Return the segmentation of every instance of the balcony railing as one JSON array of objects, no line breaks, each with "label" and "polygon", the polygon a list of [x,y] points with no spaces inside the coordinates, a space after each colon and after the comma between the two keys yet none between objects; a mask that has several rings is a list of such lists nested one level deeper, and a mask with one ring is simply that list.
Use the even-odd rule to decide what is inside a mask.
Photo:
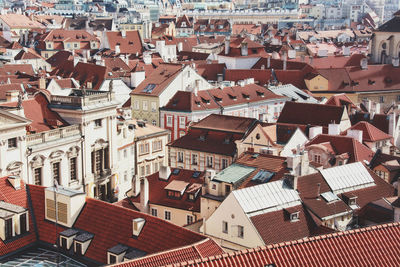
[{"label": "balcony railing", "polygon": [[51,96],[51,104],[54,105],[60,105],[73,106],[80,107],[101,103],[108,102],[114,100],[114,98],[113,93],[107,92],[97,91],[91,90],[87,90],[85,95],[83,96],[59,96],[55,95]]},{"label": "balcony railing", "polygon": [[69,126],[61,128],[51,130],[44,132],[33,134],[28,135],[27,138],[27,145],[28,147],[34,145],[44,143],[55,140],[57,140],[68,137],[73,136],[79,136],[81,135],[80,126],[78,125],[71,125],[73,126]]}]

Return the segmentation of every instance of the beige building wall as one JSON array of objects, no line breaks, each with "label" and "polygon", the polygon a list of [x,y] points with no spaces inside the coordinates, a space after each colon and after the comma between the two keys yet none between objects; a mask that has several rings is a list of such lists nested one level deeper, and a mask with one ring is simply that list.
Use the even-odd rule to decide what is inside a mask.
[{"label": "beige building wall", "polygon": [[165,215],[165,211],[167,211],[171,212],[171,220],[167,220],[179,226],[182,226],[187,225],[187,217],[192,215],[193,219],[193,223],[201,218],[199,212],[188,211],[186,210],[169,207],[164,206],[155,204],[150,204],[149,214],[151,214],[151,209],[156,209],[157,211],[157,217],[166,220]]},{"label": "beige building wall", "polygon": [[157,96],[134,95],[131,96],[132,113],[132,117],[138,120],[143,120],[153,125],[160,125],[159,116],[159,100]]}]

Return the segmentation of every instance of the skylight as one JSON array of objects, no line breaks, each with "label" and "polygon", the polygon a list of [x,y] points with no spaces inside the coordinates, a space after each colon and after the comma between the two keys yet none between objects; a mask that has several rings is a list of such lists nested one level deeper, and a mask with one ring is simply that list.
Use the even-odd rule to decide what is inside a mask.
[{"label": "skylight", "polygon": [[322,193],[321,196],[324,200],[328,202],[328,203],[340,200],[333,192],[329,191],[328,192]]},{"label": "skylight", "polygon": [[180,169],[177,168],[173,170],[172,173],[174,175],[178,175],[180,173]]},{"label": "skylight", "polygon": [[270,172],[266,170],[260,170],[252,179],[253,182],[262,183],[266,183],[270,181],[271,179],[275,174],[274,172]]},{"label": "skylight", "polygon": [[151,83],[149,84],[144,88],[142,92],[147,93],[152,93],[152,92],[156,86],[156,84],[153,84]]},{"label": "skylight", "polygon": [[198,178],[200,176],[200,172],[199,171],[195,171],[192,176],[194,178]]}]

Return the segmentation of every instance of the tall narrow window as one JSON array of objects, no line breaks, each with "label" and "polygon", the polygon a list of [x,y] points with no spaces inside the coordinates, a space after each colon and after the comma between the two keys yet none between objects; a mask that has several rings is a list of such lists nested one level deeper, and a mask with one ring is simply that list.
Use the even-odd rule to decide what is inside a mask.
[{"label": "tall narrow window", "polygon": [[165,220],[171,220],[171,212],[169,211],[165,211]]},{"label": "tall narrow window", "polygon": [[22,214],[20,216],[20,234],[23,234],[27,232],[27,218],[26,213]]},{"label": "tall narrow window", "polygon": [[42,181],[42,169],[41,167],[39,168],[35,168],[34,171],[34,184],[37,185],[41,185]]},{"label": "tall narrow window", "polygon": [[77,159],[76,157],[72,157],[71,159],[70,157],[70,180],[72,181],[76,181],[77,179]]},{"label": "tall narrow window", "polygon": [[58,182],[59,185],[60,183],[60,162],[56,162],[52,164],[53,179]]},{"label": "tall narrow window", "polygon": [[198,155],[197,154],[193,154],[192,157],[192,165],[198,165]]},{"label": "tall narrow window", "polygon": [[177,160],[178,162],[183,163],[184,157],[184,153],[180,151],[178,152],[177,153],[178,159]]},{"label": "tall narrow window", "polygon": [[5,220],[5,238],[6,240],[12,237],[12,218]]},{"label": "tall narrow window", "polygon": [[8,139],[8,149],[18,148],[17,147],[17,138],[12,138]]},{"label": "tall narrow window", "polygon": [[212,168],[213,166],[213,157],[211,156],[207,156],[207,167]]},{"label": "tall narrow window", "polygon": [[228,233],[228,222],[224,221],[222,221],[222,232],[224,233]]}]

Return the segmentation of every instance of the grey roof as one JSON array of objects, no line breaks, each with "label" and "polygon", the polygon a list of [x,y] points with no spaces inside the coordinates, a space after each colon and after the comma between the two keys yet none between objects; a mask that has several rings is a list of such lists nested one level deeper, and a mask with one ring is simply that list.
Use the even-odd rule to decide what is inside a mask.
[{"label": "grey roof", "polygon": [[127,252],[124,256],[124,258],[129,259],[133,259],[142,257],[146,255],[147,255],[147,253],[138,249],[134,248],[131,248],[128,253]]},{"label": "grey roof", "polygon": [[94,234],[88,233],[84,233],[80,234],[73,239],[79,242],[85,242],[93,238],[94,236]]},{"label": "grey roof", "polygon": [[396,16],[390,20],[380,26],[377,30],[377,31],[384,32],[400,32],[400,17]]},{"label": "grey roof", "polygon": [[304,92],[300,89],[291,84],[284,84],[286,85],[272,86],[268,87],[269,90],[278,95],[285,96],[290,98],[294,101],[298,102],[311,103],[319,103],[318,100]]},{"label": "grey roof", "polygon": [[265,213],[272,211],[283,210],[281,209],[291,207],[301,205],[300,198],[298,192],[287,185],[282,179],[278,181],[272,182],[254,186],[238,190],[233,191],[233,194],[239,203],[243,210],[248,216],[252,216]]},{"label": "grey roof", "polygon": [[21,213],[27,211],[27,209],[23,207],[17,205],[2,201],[0,201],[0,209],[1,209],[16,213]]},{"label": "grey roof", "polygon": [[60,231],[60,235],[67,237],[70,237],[79,233],[79,231],[75,229],[69,229],[65,230],[61,232]]},{"label": "grey roof", "polygon": [[236,164],[234,163],[218,173],[217,175],[212,178],[213,181],[217,181],[222,182],[234,184],[244,179],[250,175],[257,168]]},{"label": "grey roof", "polygon": [[[57,191],[58,193],[59,194],[72,197],[77,195],[84,194],[86,194],[85,193],[81,191],[68,188],[66,188],[59,186]],[[47,187],[45,190],[49,191],[54,192],[54,187]]]},{"label": "grey roof", "polygon": [[128,250],[129,247],[126,246],[121,244],[117,244],[117,245],[109,249],[108,248],[108,252],[118,255]]},{"label": "grey roof", "polygon": [[368,171],[361,162],[354,162],[356,163],[347,164],[326,169],[321,170],[320,172],[323,177],[333,192],[333,193],[337,194],[356,190],[376,185],[373,179]]}]

